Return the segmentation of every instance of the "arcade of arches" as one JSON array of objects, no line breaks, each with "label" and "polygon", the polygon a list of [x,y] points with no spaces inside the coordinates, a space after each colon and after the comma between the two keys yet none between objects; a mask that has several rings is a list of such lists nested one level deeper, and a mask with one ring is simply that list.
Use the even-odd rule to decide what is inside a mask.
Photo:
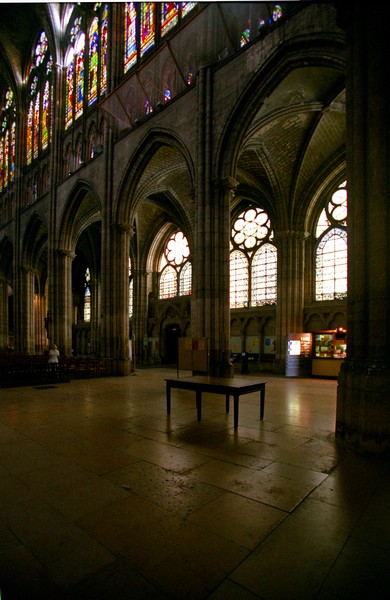
[{"label": "arcade of arches", "polygon": [[384,80],[389,42],[382,17],[365,15],[361,7],[342,8],[337,2],[184,3],[76,3],[2,4],[0,13],[0,353],[43,354],[51,343],[57,343],[61,354],[104,358],[112,375],[129,375],[136,359],[138,365],[175,364],[178,337],[208,338],[211,374],[228,376],[233,341],[244,351],[257,344],[255,369],[284,375],[288,334],[343,329],[348,331],[348,351],[339,373],[335,433],[355,449],[380,452],[390,449],[389,288],[388,214],[388,94]]}]

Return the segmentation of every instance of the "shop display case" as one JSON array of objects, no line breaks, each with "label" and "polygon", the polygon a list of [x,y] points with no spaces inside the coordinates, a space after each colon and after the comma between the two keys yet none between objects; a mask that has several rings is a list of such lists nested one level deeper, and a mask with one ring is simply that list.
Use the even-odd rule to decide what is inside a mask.
[{"label": "shop display case", "polygon": [[336,330],[317,332],[313,333],[312,376],[337,377],[339,373],[341,363],[346,356],[347,348],[347,333],[345,329],[341,328]]}]

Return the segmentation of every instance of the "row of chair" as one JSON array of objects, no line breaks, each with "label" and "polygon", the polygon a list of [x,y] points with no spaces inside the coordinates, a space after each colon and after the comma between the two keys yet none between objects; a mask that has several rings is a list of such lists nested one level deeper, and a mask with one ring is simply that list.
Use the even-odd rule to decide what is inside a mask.
[{"label": "row of chair", "polygon": [[106,366],[104,361],[99,359],[75,357],[60,357],[59,363],[48,363],[48,356],[42,355],[20,355],[8,353],[10,354],[0,354],[0,387],[5,387],[57,383],[64,382],[68,382],[72,379],[99,377],[107,374]]}]

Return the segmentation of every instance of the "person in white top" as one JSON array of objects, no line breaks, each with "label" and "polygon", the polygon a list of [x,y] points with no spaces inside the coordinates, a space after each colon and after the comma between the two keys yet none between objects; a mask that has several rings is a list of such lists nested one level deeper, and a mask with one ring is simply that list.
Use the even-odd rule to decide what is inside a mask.
[{"label": "person in white top", "polygon": [[56,345],[55,344],[51,346],[49,352],[49,358],[48,362],[51,363],[58,363],[59,351]]}]

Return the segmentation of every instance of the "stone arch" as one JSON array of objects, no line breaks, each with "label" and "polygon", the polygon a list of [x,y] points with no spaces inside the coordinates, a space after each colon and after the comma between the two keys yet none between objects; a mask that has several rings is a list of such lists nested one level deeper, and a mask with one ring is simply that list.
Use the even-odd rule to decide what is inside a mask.
[{"label": "stone arch", "polygon": [[[226,122],[217,147],[217,177],[223,179],[230,176],[239,182],[239,189],[252,188],[263,195],[264,208],[270,210],[271,205],[276,216],[275,226],[283,230],[303,225],[307,207],[313,196],[313,179],[319,186],[318,176],[327,177],[345,163],[344,141],[345,137],[344,42],[341,36],[325,39],[309,31],[304,53],[301,45],[288,40],[271,49],[269,57],[242,91]],[[321,79],[321,75],[327,80],[322,90],[311,83]],[[281,129],[286,142],[278,147],[275,141]],[[319,151],[328,127],[326,148]],[[294,96],[293,89],[299,92]]]},{"label": "stone arch", "polygon": [[148,133],[135,150],[124,175],[118,192],[113,211],[113,222],[131,224],[135,217],[141,201],[151,195],[149,202],[155,205],[163,204],[162,200],[168,200],[165,209],[170,217],[187,221],[189,225],[193,211],[193,205],[195,172],[193,162],[189,152],[181,140],[169,132],[162,130],[153,130]]},{"label": "stone arch", "polygon": [[79,180],[70,193],[62,211],[58,237],[58,248],[73,252],[79,237],[84,229],[101,218],[101,204],[97,194],[90,184]]}]

